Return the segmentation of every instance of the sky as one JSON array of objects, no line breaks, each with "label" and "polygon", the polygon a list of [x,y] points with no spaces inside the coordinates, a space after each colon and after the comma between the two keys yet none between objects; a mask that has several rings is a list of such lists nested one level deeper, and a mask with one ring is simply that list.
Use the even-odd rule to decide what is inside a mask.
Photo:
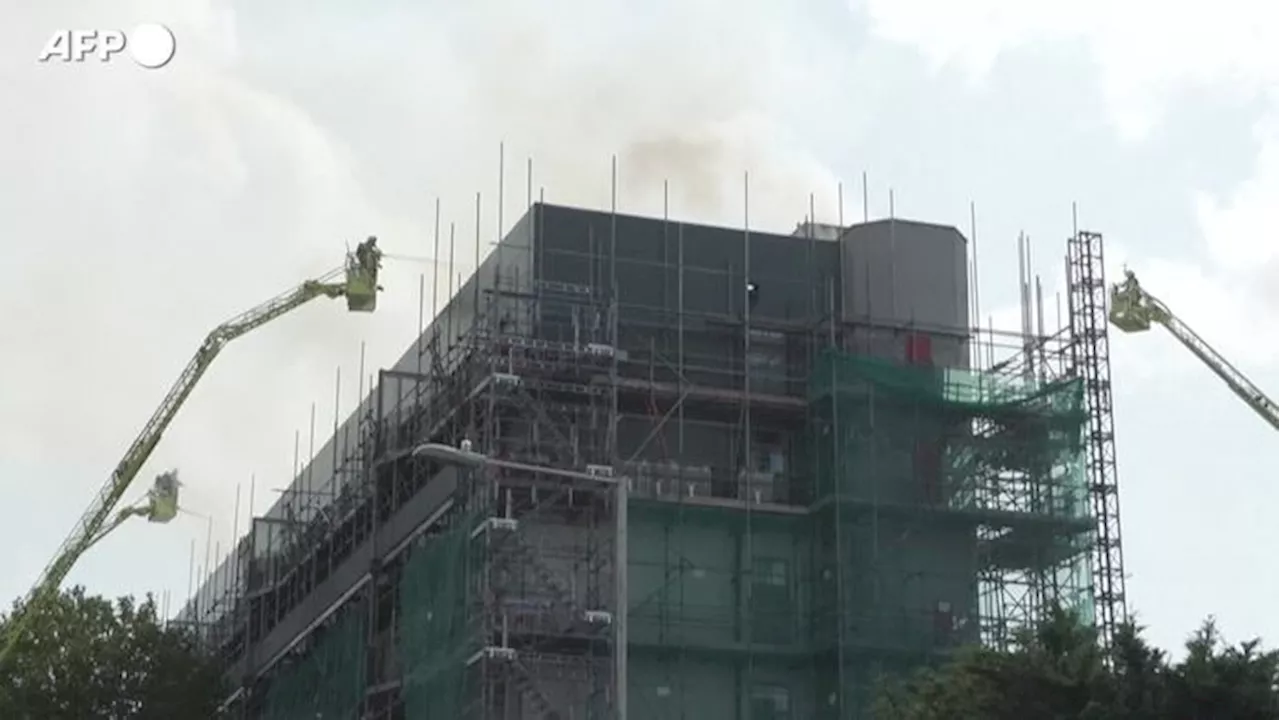
[{"label": "sky", "polygon": [[[1110,277],[1127,264],[1148,288],[1275,398],[1280,382],[1279,66],[1276,4],[1261,0],[1102,3],[1098,0],[895,0],[772,2],[761,0],[580,0],[377,3],[299,2],[0,0],[0,86],[6,90],[0,125],[0,493],[0,595],[15,597],[28,590],[210,327],[341,262],[345,248],[373,233],[390,254],[429,257],[438,198],[444,227],[456,222],[461,274],[524,211],[529,198],[608,208],[611,158],[618,158],[618,209],[641,214],[660,213],[665,180],[673,218],[740,225],[744,172],[750,179],[750,226],[787,232],[805,216],[812,193],[820,221],[861,219],[864,172],[870,218],[896,215],[969,229],[970,203],[976,207],[981,313],[1009,330],[1017,326],[1017,235],[1028,233],[1048,298],[1062,289],[1062,258],[1075,204],[1079,226],[1105,234]],[[1280,635],[1280,452],[1276,434],[1167,334],[1111,335],[1119,482],[1129,605],[1156,644],[1173,650],[1209,614],[1231,640],[1259,636],[1272,648]],[[177,607],[191,586],[192,567],[218,557],[252,512],[263,513],[292,475],[296,438],[305,459],[314,412],[317,446],[358,399],[361,356],[368,374],[395,361],[418,327],[419,283],[440,302],[447,279],[426,261],[390,261],[379,313],[366,317],[321,300],[230,345],[188,402],[126,499],[137,499],[161,469],[179,468],[188,514],[165,526],[127,524],[84,558],[68,580],[107,595],[155,592]],[[36,63],[51,33],[66,28],[131,28],[142,21],[166,23],[178,42],[171,64],[148,71],[119,56],[107,63]],[[505,160],[499,212],[499,143]]]}]

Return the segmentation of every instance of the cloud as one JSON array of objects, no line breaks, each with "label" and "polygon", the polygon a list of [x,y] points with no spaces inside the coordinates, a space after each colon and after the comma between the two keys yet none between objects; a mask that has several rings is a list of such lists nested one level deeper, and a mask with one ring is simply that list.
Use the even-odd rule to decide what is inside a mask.
[{"label": "cloud", "polygon": [[[1146,0],[1125,3],[991,0],[960,4],[925,0],[867,0],[865,6],[876,34],[913,46],[937,65],[957,68],[978,83],[1003,54],[1049,42],[1082,44],[1093,57],[1117,132],[1130,139],[1140,139],[1172,110],[1170,104],[1184,89],[1206,86],[1250,97],[1280,90],[1280,47],[1273,43],[1271,30],[1280,20],[1276,3],[1254,0],[1227,0],[1223,3],[1164,3]],[[1203,243],[1192,256],[1163,254],[1158,238],[1109,238],[1109,278],[1119,279],[1118,245],[1126,245],[1129,263],[1150,291],[1160,297],[1226,355],[1256,367],[1275,363],[1277,352],[1275,341],[1258,342],[1259,337],[1276,338],[1280,231],[1275,198],[1280,195],[1280,150],[1277,146],[1277,117],[1273,111],[1259,120],[1256,132],[1257,156],[1252,175],[1227,193],[1196,192],[1190,197]]]},{"label": "cloud", "polygon": [[985,74],[1003,53],[1048,42],[1073,42],[1085,44],[1101,71],[1103,90],[1110,103],[1116,125],[1128,137],[1140,137],[1163,115],[1172,96],[1187,85],[1207,84],[1251,94],[1260,86],[1274,86],[1280,54],[1271,30],[1280,22],[1280,6],[1266,0],[1225,0],[1216,3],[1137,0],[1121,3],[1098,0],[981,0],[957,4],[938,0],[865,0],[865,6],[877,34],[916,46],[937,65],[955,65],[975,80]]},{"label": "cloud", "polygon": [[1199,193],[1196,199],[1197,218],[1207,238],[1211,260],[1224,271],[1241,280],[1243,290],[1258,302],[1259,315],[1274,320],[1280,313],[1280,289],[1276,286],[1280,272],[1280,208],[1275,201],[1280,194],[1280,117],[1273,115],[1258,124],[1256,131],[1259,147],[1252,175],[1227,198],[1219,198],[1207,193]]}]

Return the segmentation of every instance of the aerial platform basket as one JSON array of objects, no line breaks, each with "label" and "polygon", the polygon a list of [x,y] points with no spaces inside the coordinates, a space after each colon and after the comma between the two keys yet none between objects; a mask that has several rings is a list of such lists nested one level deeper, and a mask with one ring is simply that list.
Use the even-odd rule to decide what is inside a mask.
[{"label": "aerial platform basket", "polygon": [[1114,285],[1111,290],[1109,319],[1116,327],[1126,332],[1142,332],[1150,329],[1153,320],[1152,309],[1148,300],[1131,271],[1126,271],[1126,279],[1124,283]]},{"label": "aerial platform basket", "polygon": [[378,283],[378,274],[381,265],[382,251],[376,247],[376,237],[371,236],[364,242],[359,244],[354,252],[348,253],[345,270],[346,275],[345,294],[349,311],[356,312],[372,312],[376,309],[377,293],[382,289]]},{"label": "aerial platform basket", "polygon": [[148,495],[147,517],[151,522],[165,523],[170,521],[177,515],[179,508],[179,482],[176,470],[169,470],[156,477],[154,486],[149,490]]}]

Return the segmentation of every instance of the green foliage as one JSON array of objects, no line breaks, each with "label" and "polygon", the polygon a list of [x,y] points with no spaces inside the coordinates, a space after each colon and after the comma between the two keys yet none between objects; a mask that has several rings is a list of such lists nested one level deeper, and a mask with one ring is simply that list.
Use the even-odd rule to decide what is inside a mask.
[{"label": "green foliage", "polygon": [[[0,718],[16,720],[82,720],[86,718],[129,718],[138,720],[213,717],[222,694],[220,668],[200,652],[193,636],[182,629],[161,624],[154,599],[149,595],[140,603],[125,597],[113,603],[101,597],[87,597],[81,587],[65,591],[38,611],[0,673]],[[16,603],[12,613],[0,621],[0,637],[7,636],[13,618],[24,609]]]},{"label": "green foliage", "polygon": [[1109,659],[1099,647],[1095,633],[1067,612],[1057,612],[1033,632],[1022,635],[1007,652],[981,648],[967,650],[943,666],[922,671],[904,681],[887,683],[877,699],[875,717],[887,720],[1263,720],[1280,717],[1280,695],[1277,691],[1277,652],[1259,653],[1257,640],[1234,646],[1224,646],[1211,619],[1187,642],[1187,658],[1171,664],[1162,652],[1147,645],[1133,624],[1118,631]]}]

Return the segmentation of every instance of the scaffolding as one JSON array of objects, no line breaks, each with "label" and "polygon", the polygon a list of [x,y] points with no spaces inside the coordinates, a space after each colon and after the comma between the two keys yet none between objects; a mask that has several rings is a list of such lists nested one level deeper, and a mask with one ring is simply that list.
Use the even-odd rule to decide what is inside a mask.
[{"label": "scaffolding", "polygon": [[1087,415],[1086,438],[1087,477],[1096,529],[1093,546],[1094,591],[1098,610],[1097,625],[1103,646],[1110,647],[1118,628],[1128,620],[1126,604],[1110,370],[1107,306],[1107,285],[1104,274],[1103,237],[1096,232],[1078,231],[1068,240],[1066,263],[1069,310],[1069,328],[1071,336],[1069,372],[1083,382]]},{"label": "scaffolding", "polygon": [[[1115,590],[1099,591],[1097,473],[1098,357],[1076,320],[1056,332],[997,333],[935,318],[883,318],[851,300],[844,241],[806,226],[788,237],[536,204],[467,280],[395,368],[381,371],[361,405],[267,517],[262,517],[178,619],[196,624],[240,687],[227,706],[246,717],[615,718],[621,681],[635,717],[863,718],[879,677],[944,659],[968,643],[1005,644],[1057,604],[1075,608],[1087,618],[1114,618]],[[412,454],[417,445],[462,443],[509,466],[455,467]],[[630,491],[625,529],[612,490],[571,475],[609,474]],[[619,533],[626,533],[628,596],[614,596]],[[626,618],[626,677],[618,678],[616,630]]]},{"label": "scaffolding", "polygon": [[[613,645],[610,625],[616,609],[610,582],[614,543],[612,496],[591,483],[572,483],[553,473],[490,468],[463,472],[452,515],[441,523],[443,530],[411,550],[402,569],[399,630],[401,697],[406,716],[431,718],[550,717],[604,718],[610,716]],[[589,286],[496,274],[477,291],[478,309],[457,347],[463,349],[454,363],[440,348],[442,332],[433,332],[423,351],[435,362],[424,404],[405,408],[410,426],[419,412],[424,424],[402,435],[401,448],[427,441],[456,445],[466,438],[478,452],[532,468],[575,469],[610,466],[612,391],[599,380],[613,376],[615,367],[608,300]],[[409,478],[418,472],[410,463],[402,469]]]}]

